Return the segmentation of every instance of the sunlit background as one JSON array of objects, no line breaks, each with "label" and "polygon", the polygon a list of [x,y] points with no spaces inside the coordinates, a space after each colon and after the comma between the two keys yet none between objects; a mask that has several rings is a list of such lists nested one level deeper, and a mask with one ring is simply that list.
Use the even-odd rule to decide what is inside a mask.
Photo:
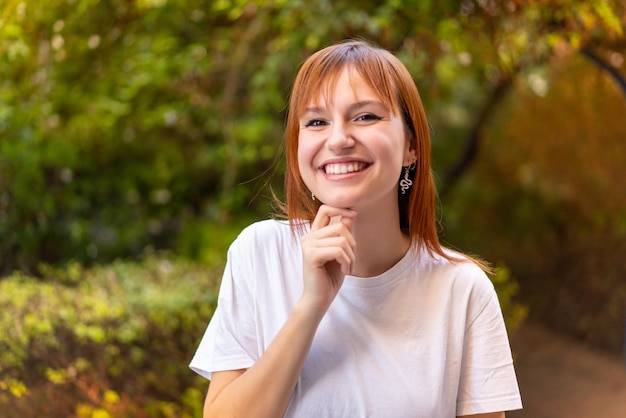
[{"label": "sunlit background", "polygon": [[626,285],[626,10],[621,0],[413,0],[286,0],[264,1],[214,0],[0,0],[0,416],[5,417],[200,417],[206,383],[186,368],[212,312],[228,245],[245,224],[272,215],[272,191],[282,197],[282,131],[289,88],[299,65],[312,51],[347,38],[364,38],[394,52],[410,70],[420,90],[432,128],[434,166],[441,203],[441,238],[447,245],[481,256],[498,268],[493,276],[511,335],[530,322],[617,359],[624,349]]}]

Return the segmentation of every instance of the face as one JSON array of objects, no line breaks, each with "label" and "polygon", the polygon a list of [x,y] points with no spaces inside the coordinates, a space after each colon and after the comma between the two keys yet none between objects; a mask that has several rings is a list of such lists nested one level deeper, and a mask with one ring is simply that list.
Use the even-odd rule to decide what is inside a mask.
[{"label": "face", "polygon": [[298,142],[298,164],[303,181],[321,202],[339,208],[388,210],[397,210],[397,190],[402,166],[410,164],[415,158],[415,153],[410,148],[407,132],[399,112],[386,106],[356,71],[344,68],[327,99],[322,95],[309,105],[300,119],[300,128]]}]

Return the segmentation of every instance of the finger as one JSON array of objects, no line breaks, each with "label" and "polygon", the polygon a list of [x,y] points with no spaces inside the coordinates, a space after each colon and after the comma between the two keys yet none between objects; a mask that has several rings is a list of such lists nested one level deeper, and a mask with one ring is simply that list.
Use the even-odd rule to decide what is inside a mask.
[{"label": "finger", "polygon": [[[304,252],[304,257],[307,262],[319,267],[330,261],[335,261],[341,265],[344,274],[350,274],[355,261],[355,249],[353,244],[350,240],[340,236],[333,236],[315,240],[305,243],[303,248]],[[328,258],[336,255],[337,258]]]},{"label": "finger", "polygon": [[343,219],[344,217],[349,218],[353,218],[356,216],[356,212],[350,209],[336,208],[331,206],[325,205],[321,205],[313,221],[311,228],[312,231],[322,228],[331,224],[331,222]]},{"label": "finger", "polygon": [[327,266],[329,262],[334,262],[338,264],[343,274],[350,274],[351,272],[354,261],[354,254],[349,247],[330,246],[326,247],[320,247],[309,250],[305,252],[305,258],[308,258],[314,267],[319,268]]},{"label": "finger", "polygon": [[341,217],[340,222],[346,227],[348,231],[352,232],[352,228],[353,224],[356,214],[356,212],[355,212],[353,217]]},{"label": "finger", "polygon": [[339,249],[348,255],[351,262],[355,259],[355,246],[353,245],[353,241],[344,237],[337,236],[335,237],[330,237],[319,240],[314,243],[311,247],[313,249],[335,248]]},{"label": "finger", "polygon": [[341,222],[342,218],[342,216],[340,215],[335,215],[330,218],[329,226],[330,225],[336,224]]},{"label": "finger", "polygon": [[313,242],[329,238],[340,237],[345,240],[353,247],[357,244],[350,229],[351,223],[350,218],[342,218],[341,222],[329,225],[320,229],[313,231],[302,237],[302,242]]}]

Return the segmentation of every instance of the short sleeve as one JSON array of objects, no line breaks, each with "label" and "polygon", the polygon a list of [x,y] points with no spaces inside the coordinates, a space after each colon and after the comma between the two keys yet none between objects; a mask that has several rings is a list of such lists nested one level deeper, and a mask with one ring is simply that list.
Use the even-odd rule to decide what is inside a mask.
[{"label": "short sleeve", "polygon": [[[251,305],[251,290],[246,276],[241,269],[241,260],[236,240],[229,250],[226,264],[220,288],[217,307],[190,364],[190,368],[197,373],[210,380],[213,371],[235,370],[252,367],[257,358],[255,337],[255,328]],[[238,266],[234,265],[233,260],[239,260]]]},{"label": "short sleeve", "polygon": [[463,343],[463,355],[457,401],[457,415],[468,415],[482,413],[514,410],[522,408],[521,400],[506,329],[498,299],[492,284],[486,278],[479,287],[469,316]]}]

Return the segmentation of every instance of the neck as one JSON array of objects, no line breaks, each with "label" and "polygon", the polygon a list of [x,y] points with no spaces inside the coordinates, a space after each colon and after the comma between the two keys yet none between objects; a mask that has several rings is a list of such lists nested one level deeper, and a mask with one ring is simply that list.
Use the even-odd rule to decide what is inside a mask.
[{"label": "neck", "polygon": [[356,255],[354,275],[360,277],[371,277],[379,275],[390,269],[404,256],[410,245],[410,238],[400,230],[398,212],[396,207],[396,211],[384,211],[391,216],[383,216],[380,210],[373,210],[369,212],[365,210],[359,210],[353,226],[353,235],[356,241]]}]

